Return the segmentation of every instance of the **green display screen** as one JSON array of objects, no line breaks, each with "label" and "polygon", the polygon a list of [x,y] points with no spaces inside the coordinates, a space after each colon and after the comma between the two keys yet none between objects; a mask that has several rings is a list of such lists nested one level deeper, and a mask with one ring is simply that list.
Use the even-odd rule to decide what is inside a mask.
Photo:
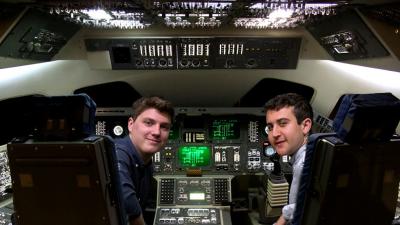
[{"label": "green display screen", "polygon": [[174,124],[171,128],[170,130],[168,139],[171,140],[175,140],[179,138],[179,128],[177,124]]},{"label": "green display screen", "polygon": [[213,140],[226,140],[239,139],[240,137],[240,124],[238,120],[236,119],[214,119],[211,124],[210,134],[210,138]]},{"label": "green display screen", "polygon": [[208,166],[210,163],[211,151],[210,147],[206,146],[181,146],[178,151],[178,155],[179,163],[182,167],[201,167]]}]

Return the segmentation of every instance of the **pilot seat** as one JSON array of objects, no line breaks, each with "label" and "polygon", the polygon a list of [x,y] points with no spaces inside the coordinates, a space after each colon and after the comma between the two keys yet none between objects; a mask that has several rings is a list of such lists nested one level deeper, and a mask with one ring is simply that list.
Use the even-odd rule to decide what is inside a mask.
[{"label": "pilot seat", "polygon": [[396,208],[400,177],[400,138],[394,134],[400,119],[400,101],[390,93],[376,93],[372,94],[349,94],[344,96],[333,123],[335,132],[312,134],[309,138],[303,170],[297,198],[296,206],[291,225],[348,225],[352,224],[373,225],[391,225],[394,218]]},{"label": "pilot seat", "polygon": [[7,145],[12,184],[15,224],[22,225],[126,225],[126,219],[123,212],[121,192],[118,174],[114,145],[111,139],[107,137],[94,135],[94,121],[96,105],[88,95],[78,93],[78,95],[45,97],[41,96],[36,96],[32,98],[33,111],[30,118],[33,122],[34,129],[31,135],[16,138]]}]

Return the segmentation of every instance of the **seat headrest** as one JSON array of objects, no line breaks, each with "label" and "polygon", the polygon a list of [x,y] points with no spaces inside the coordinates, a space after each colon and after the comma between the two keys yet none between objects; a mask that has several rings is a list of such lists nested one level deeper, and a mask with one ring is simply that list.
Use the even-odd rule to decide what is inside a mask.
[{"label": "seat headrest", "polygon": [[8,121],[7,126],[1,128],[5,129],[9,126],[13,126],[15,131],[8,138],[7,142],[14,138],[25,138],[33,136],[35,140],[45,141],[50,140],[71,140],[84,138],[95,133],[95,118],[96,104],[87,94],[76,94],[75,95],[57,96],[45,96],[35,95],[19,97],[2,101],[2,105],[13,106],[5,108],[6,113],[1,113],[8,117],[3,119]]},{"label": "seat headrest", "polygon": [[38,140],[71,140],[83,138],[94,134],[95,130],[95,120],[96,104],[87,94],[76,94],[75,95],[42,97],[35,99],[34,106],[34,116],[37,123],[35,123],[35,132],[34,137]]},{"label": "seat headrest", "polygon": [[389,140],[393,135],[400,119],[400,100],[390,93],[374,93],[372,94],[347,94],[343,97],[335,118],[334,117],[333,126],[334,130],[341,139],[349,143],[356,143],[368,141],[372,142]]}]

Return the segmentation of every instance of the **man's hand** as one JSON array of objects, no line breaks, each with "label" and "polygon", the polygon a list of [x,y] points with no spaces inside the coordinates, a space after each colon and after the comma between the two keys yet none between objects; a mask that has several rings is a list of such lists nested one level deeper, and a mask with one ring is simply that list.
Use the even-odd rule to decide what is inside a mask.
[{"label": "man's hand", "polygon": [[135,218],[131,219],[130,218],[129,225],[146,225],[142,214],[139,216]]},{"label": "man's hand", "polygon": [[276,221],[274,225],[286,225],[286,221],[287,222],[283,216],[282,214],[277,221]]}]

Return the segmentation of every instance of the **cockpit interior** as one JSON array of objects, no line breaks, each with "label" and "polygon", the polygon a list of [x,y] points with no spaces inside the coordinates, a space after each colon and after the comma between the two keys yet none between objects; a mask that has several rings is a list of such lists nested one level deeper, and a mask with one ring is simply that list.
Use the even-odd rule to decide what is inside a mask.
[{"label": "cockpit interior", "polygon": [[[293,174],[290,155],[278,156],[268,141],[264,104],[275,95],[294,92],[301,95],[310,102],[314,113],[312,132],[325,134],[317,141],[308,172],[312,175],[303,196],[304,201],[293,224],[310,225],[357,224],[400,225],[400,148],[399,104],[400,88],[400,2],[393,0],[181,0],[174,1],[152,0],[13,0],[0,0],[0,225],[95,224],[125,225],[127,221],[123,219],[114,164],[115,156],[109,143],[128,135],[127,122],[132,113],[132,102],[144,96],[161,96],[174,104],[175,119],[170,131],[167,144],[152,157],[154,173],[150,199],[144,213],[146,224],[267,225],[274,223],[287,203]],[[353,132],[355,139],[326,135],[337,132],[334,124],[348,95],[377,94],[394,101],[393,105],[374,107],[357,115],[357,123],[342,125]],[[53,116],[62,120],[68,135],[79,133],[78,127],[91,127],[87,137],[77,135],[70,139],[57,140],[66,132],[40,133],[49,128],[43,120]],[[68,97],[87,95],[96,105],[91,105]],[[77,190],[69,183],[71,179],[81,189]],[[72,126],[64,122],[79,121]]]}]

